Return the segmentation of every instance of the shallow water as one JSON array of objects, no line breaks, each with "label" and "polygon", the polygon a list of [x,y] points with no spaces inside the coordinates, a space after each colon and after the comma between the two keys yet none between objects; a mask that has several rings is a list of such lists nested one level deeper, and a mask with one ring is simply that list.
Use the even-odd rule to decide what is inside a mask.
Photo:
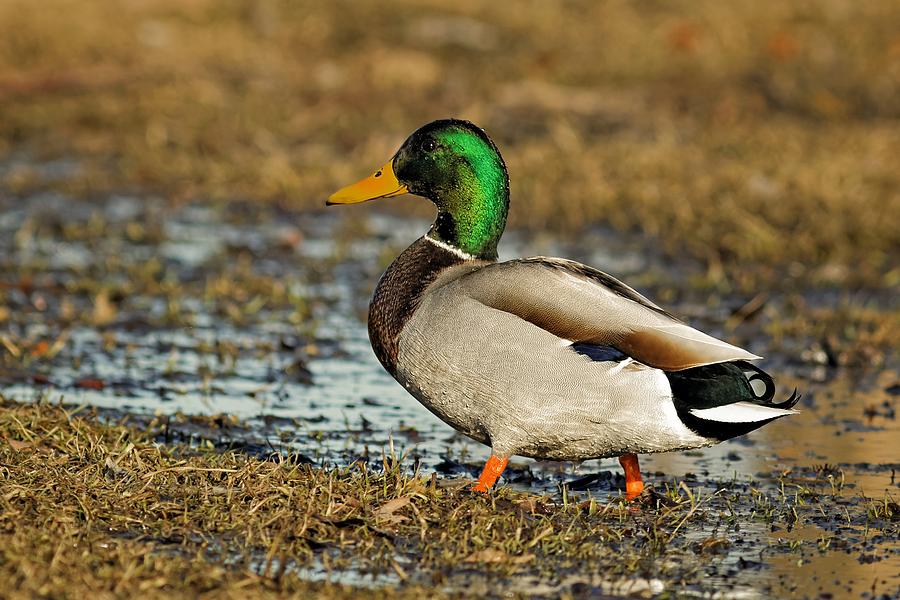
[{"label": "shallow water", "polygon": [[[367,210],[305,214],[238,203],[225,208],[195,203],[174,208],[159,199],[122,196],[87,203],[50,193],[24,201],[0,197],[0,330],[1,334],[0,391],[8,400],[29,401],[44,398],[111,409],[116,415],[228,415],[243,423],[214,429],[173,424],[173,435],[204,437],[261,454],[285,448],[325,467],[362,459],[379,463],[382,452],[408,453],[412,465],[450,477],[476,475],[488,449],[459,435],[423,408],[383,371],[369,348],[364,319],[369,296],[386,263],[427,228],[427,221],[383,215]],[[851,371],[829,367],[803,349],[809,340],[795,339],[773,348],[752,324],[731,333],[750,350],[770,357],[767,365],[787,391],[796,385],[803,393],[802,414],[779,421],[745,437],[699,451],[640,457],[646,479],[660,487],[682,479],[693,489],[711,494],[723,483],[774,485],[778,472],[826,473],[835,484],[874,499],[899,496],[900,428],[896,415],[900,384],[895,356],[883,368]],[[699,592],[719,590],[734,597],[758,595],[760,588],[775,594],[894,594],[900,585],[900,544],[864,524],[850,523],[839,533],[832,518],[817,525],[813,518],[801,528],[768,529],[752,522],[710,566]],[[642,241],[599,229],[568,241],[510,231],[501,247],[501,258],[540,254],[569,256],[605,270],[650,293],[675,296],[669,307],[712,333],[722,335],[722,324],[747,298],[709,298],[685,285],[697,271],[688,261],[672,266]],[[567,481],[572,489],[603,499],[620,493],[622,483],[616,460],[571,465],[514,459],[505,482],[518,488],[554,494]],[[601,593],[653,593],[660,582],[586,580],[574,572],[555,581],[521,585],[519,591],[551,594],[571,587],[573,580]],[[836,546],[798,557],[783,548],[794,541],[827,540],[845,535],[863,540],[849,549]],[[477,574],[448,580],[448,584],[477,590]],[[828,293],[810,293],[810,303],[827,303]],[[699,528],[696,540],[708,539],[711,529]],[[366,584],[394,582],[388,574]],[[314,567],[303,567],[310,578],[320,576]]]}]

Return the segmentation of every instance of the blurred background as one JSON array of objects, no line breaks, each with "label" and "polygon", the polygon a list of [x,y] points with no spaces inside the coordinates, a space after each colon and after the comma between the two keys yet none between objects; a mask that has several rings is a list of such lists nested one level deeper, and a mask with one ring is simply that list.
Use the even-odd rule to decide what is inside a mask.
[{"label": "blurred background", "polygon": [[[791,282],[885,288],[900,285],[900,4],[893,0],[800,2],[630,1],[525,2],[512,7],[484,0],[370,2],[162,0],[95,1],[75,0],[2,0],[0,8],[0,189],[18,198],[48,188],[86,198],[121,189],[158,193],[170,201],[244,199],[319,210],[328,193],[383,163],[413,129],[430,120],[450,116],[474,120],[496,139],[509,165],[513,193],[512,227],[569,232],[597,224],[646,235],[668,255],[698,259],[714,281],[748,291],[786,275]],[[382,203],[391,206],[430,215],[430,206],[403,199]]]}]

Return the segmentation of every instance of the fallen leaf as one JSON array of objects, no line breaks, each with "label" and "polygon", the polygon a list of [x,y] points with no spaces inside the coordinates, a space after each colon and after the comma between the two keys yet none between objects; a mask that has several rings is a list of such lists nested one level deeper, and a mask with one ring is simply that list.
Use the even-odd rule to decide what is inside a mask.
[{"label": "fallen leaf", "polygon": [[516,503],[520,508],[533,514],[538,513],[547,514],[548,510],[546,505],[542,500],[532,497],[528,497],[516,502]]},{"label": "fallen leaf", "polygon": [[410,503],[411,500],[409,496],[403,496],[392,500],[385,503],[375,511],[375,516],[379,518],[385,518],[391,516],[396,511]]},{"label": "fallen leaf", "polygon": [[105,389],[105,382],[100,379],[96,379],[86,378],[78,380],[74,383],[74,387],[78,388],[87,389],[97,390],[99,391]]},{"label": "fallen leaf", "polygon": [[26,449],[31,448],[36,444],[33,442],[23,442],[18,440],[12,439],[6,439],[12,449],[16,451],[20,451]]}]

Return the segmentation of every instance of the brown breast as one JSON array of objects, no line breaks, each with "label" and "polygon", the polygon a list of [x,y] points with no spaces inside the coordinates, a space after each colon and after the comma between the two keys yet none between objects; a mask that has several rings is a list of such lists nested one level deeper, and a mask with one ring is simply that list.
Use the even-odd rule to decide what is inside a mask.
[{"label": "brown breast", "polygon": [[368,327],[370,341],[377,357],[388,372],[395,375],[398,353],[398,338],[401,330],[419,305],[424,291],[446,268],[466,262],[462,257],[431,242],[423,236],[406,249],[389,267],[382,276],[376,288],[369,308]]}]

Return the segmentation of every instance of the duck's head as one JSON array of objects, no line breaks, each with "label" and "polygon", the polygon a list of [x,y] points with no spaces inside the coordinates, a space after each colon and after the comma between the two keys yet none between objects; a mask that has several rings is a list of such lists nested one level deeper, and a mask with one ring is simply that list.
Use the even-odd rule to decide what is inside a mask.
[{"label": "duck's head", "polygon": [[438,215],[427,235],[475,257],[495,259],[497,244],[505,226],[509,199],[509,185],[505,164],[496,146],[483,130],[468,121],[449,119],[432,122],[415,131],[404,143],[390,161],[370,176],[331,195],[326,204],[349,204],[410,193],[427,198],[438,207]]}]

